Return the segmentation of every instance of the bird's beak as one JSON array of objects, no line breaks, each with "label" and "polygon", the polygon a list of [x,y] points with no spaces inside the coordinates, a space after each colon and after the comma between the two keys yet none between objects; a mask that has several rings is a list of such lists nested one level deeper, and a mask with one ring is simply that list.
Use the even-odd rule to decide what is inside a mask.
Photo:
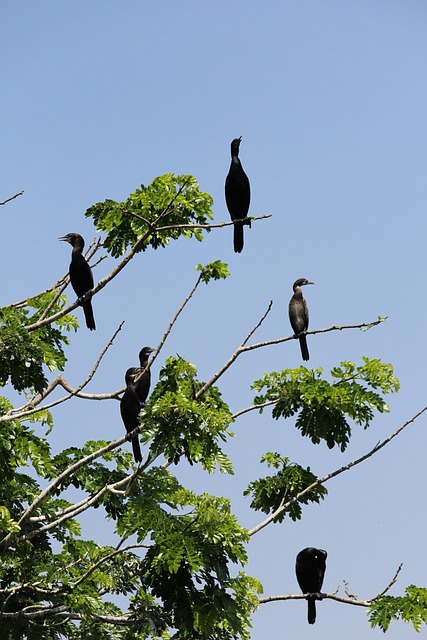
[{"label": "bird's beak", "polygon": [[306,284],[312,285],[316,284],[313,282],[307,282]]},{"label": "bird's beak", "polygon": [[68,236],[60,237],[59,236],[58,240],[63,241],[69,241],[69,236],[67,235]]}]

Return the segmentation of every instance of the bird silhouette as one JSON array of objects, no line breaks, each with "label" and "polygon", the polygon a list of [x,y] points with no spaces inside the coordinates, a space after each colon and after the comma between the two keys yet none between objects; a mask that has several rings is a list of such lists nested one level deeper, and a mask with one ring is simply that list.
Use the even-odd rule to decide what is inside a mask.
[{"label": "bird silhouette", "polygon": [[[139,426],[138,416],[147,399],[151,382],[151,373],[149,368],[144,371],[148,363],[149,355],[155,350],[147,346],[142,348],[139,354],[140,367],[132,367],[127,370],[125,375],[126,389],[120,401],[120,410],[122,419],[125,427],[128,433],[132,431]],[[138,435],[131,439],[134,458],[137,463],[142,462],[142,457]]]},{"label": "bird silhouette", "polygon": [[251,226],[250,218],[247,218],[250,202],[250,184],[247,176],[243,169],[239,156],[239,152],[241,137],[233,139],[231,143],[231,163],[225,184],[225,197],[228,210],[233,221],[239,221],[234,224],[234,252],[239,253],[243,250],[244,240],[243,225],[247,225]]},{"label": "bird silhouette", "polygon": [[[69,268],[69,275],[71,284],[79,300],[89,291],[93,289],[94,283],[92,272],[83,254],[84,240],[82,236],[76,233],[70,233],[65,236],[58,239],[67,242],[71,244],[72,248],[71,262]],[[91,301],[90,299],[80,304],[82,304],[87,326],[91,331],[96,329]]]},{"label": "bird silhouette", "polygon": [[323,583],[326,566],[327,551],[311,547],[307,547],[298,553],[295,567],[297,580],[303,594],[307,594],[308,608],[308,624],[314,624],[316,619],[316,608],[315,601],[323,598],[322,594],[320,593]]}]

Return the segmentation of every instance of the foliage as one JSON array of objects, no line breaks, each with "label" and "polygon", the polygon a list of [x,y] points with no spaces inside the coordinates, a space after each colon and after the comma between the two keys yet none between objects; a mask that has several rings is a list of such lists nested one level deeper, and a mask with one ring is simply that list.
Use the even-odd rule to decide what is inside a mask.
[{"label": "foliage", "polygon": [[[60,331],[78,327],[72,316],[64,316],[59,323],[59,329],[51,325],[46,325],[30,333],[26,327],[38,321],[46,308],[51,305],[55,296],[54,292],[48,292],[34,298],[27,303],[27,308],[5,307],[0,310],[0,385],[4,386],[9,379],[14,389],[20,392],[26,389],[41,392],[47,385],[47,380],[43,368],[45,364],[52,372],[56,369],[63,370],[66,361],[63,346],[69,344],[68,338]],[[55,311],[63,308],[65,297],[60,297],[51,307]],[[30,315],[31,308],[36,310]]]},{"label": "foliage", "polygon": [[413,624],[415,631],[421,632],[422,623],[427,624],[427,589],[410,585],[405,590],[405,595],[401,597],[385,596],[374,599],[368,610],[371,627],[379,626],[385,632],[389,627],[391,620],[396,620],[401,619],[405,622]]},{"label": "foliage", "polygon": [[144,428],[142,437],[145,442],[151,441],[151,454],[155,456],[163,453],[168,460],[177,462],[183,454],[190,463],[199,462],[203,468],[211,473],[215,471],[217,464],[221,472],[232,473],[232,465],[229,459],[220,449],[218,441],[225,442],[228,436],[232,435],[228,428],[232,418],[228,406],[222,401],[220,391],[211,385],[200,397],[198,393],[205,385],[196,379],[196,367],[179,357],[169,357],[160,371],[159,381],[150,396],[143,419]]},{"label": "foliage", "polygon": [[85,216],[93,218],[97,231],[107,233],[103,245],[115,258],[123,255],[127,249],[140,240],[138,251],[144,251],[149,247],[155,249],[166,246],[170,240],[175,240],[181,237],[190,238],[194,237],[201,242],[203,238],[203,229],[187,225],[206,225],[214,217],[211,210],[213,201],[210,195],[201,191],[195,178],[189,175],[175,175],[170,173],[158,177],[148,186],[143,185],[128,197],[125,202],[116,202],[110,199],[92,206],[87,210]]},{"label": "foliage", "polygon": [[272,414],[275,419],[290,417],[298,413],[295,425],[303,435],[309,437],[314,444],[319,444],[323,439],[329,448],[338,445],[343,452],[349,443],[351,435],[350,420],[367,430],[374,417],[374,409],[381,413],[390,409],[380,394],[372,389],[379,390],[384,394],[398,391],[399,383],[393,372],[392,365],[383,363],[379,360],[363,357],[363,365],[357,366],[351,362],[344,362],[331,370],[332,383],[322,378],[323,369],[309,370],[302,366],[296,369],[289,369],[264,375],[262,379],[255,381],[252,388],[261,394],[255,397],[254,404],[261,405],[266,402],[274,402]]},{"label": "foliage", "polygon": [[[118,442],[88,440],[81,448],[69,447],[52,455],[49,438],[53,425],[52,404],[45,402],[62,378],[48,381],[49,374],[63,371],[66,363],[64,347],[70,343],[67,333],[78,328],[76,317],[66,313],[62,281],[47,291],[0,311],[0,383],[25,396],[25,405],[16,409],[8,398],[0,398],[0,635],[8,640],[141,640],[155,637],[200,640],[249,640],[252,614],[258,606],[262,585],[243,571],[248,559],[250,533],[238,523],[227,498],[188,490],[178,480],[173,463],[199,465],[202,471],[233,474],[232,463],[222,449],[230,437],[234,417],[215,384],[220,374],[205,382],[198,380],[196,366],[179,356],[166,358],[140,417],[140,437],[149,450],[144,462],[136,470],[130,452]],[[399,390],[392,366],[365,357],[361,366],[345,361],[331,371],[332,383],[324,379],[322,370],[295,369],[268,373],[254,383],[256,407],[262,412],[264,403],[273,404],[273,418],[297,416],[296,427],[315,444],[322,442],[345,449],[351,437],[352,422],[367,429],[376,412],[389,411],[382,395]],[[203,227],[212,217],[212,197],[200,191],[194,177],[168,174],[139,189],[121,203],[108,200],[90,207],[86,213],[105,234],[104,246],[113,257],[162,247],[181,237],[203,240]],[[274,473],[252,481],[244,493],[251,498],[251,508],[264,513],[271,522],[282,522],[287,514],[294,521],[302,517],[302,506],[322,501],[328,493],[310,469],[276,453],[266,453],[262,459]],[[427,590],[411,586],[400,599],[383,595],[371,601],[370,624],[386,630],[392,619],[403,618],[419,630],[427,615]],[[109,523],[114,547],[84,536],[81,515],[97,508],[99,521]],[[227,278],[228,266],[218,260],[198,267],[198,283]],[[48,426],[44,438],[36,430],[42,426]],[[93,397],[108,401],[108,394]]]},{"label": "foliage", "polygon": [[321,485],[317,485],[313,489],[297,499],[298,494],[317,481],[317,477],[310,471],[310,467],[304,468],[296,463],[290,463],[289,459],[281,456],[277,453],[267,453],[262,457],[261,462],[266,462],[270,468],[271,466],[279,471],[274,475],[251,482],[243,495],[253,495],[250,507],[268,514],[273,513],[285,505],[289,505],[274,517],[274,522],[282,522],[287,513],[293,521],[301,519],[302,513],[301,505],[312,502],[319,503],[327,494],[326,488]]}]

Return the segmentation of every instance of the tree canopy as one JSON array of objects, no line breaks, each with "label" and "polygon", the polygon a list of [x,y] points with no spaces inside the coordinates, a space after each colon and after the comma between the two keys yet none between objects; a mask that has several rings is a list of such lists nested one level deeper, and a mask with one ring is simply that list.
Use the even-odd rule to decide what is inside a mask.
[{"label": "tree canopy", "polygon": [[[1,309],[0,338],[0,382],[7,395],[0,398],[0,557],[0,622],[4,639],[69,639],[191,638],[196,640],[250,638],[251,618],[257,608],[275,600],[303,599],[304,593],[262,597],[263,585],[245,572],[253,537],[267,526],[288,526],[304,517],[304,506],[321,504],[327,497],[327,482],[375,455],[419,416],[410,419],[363,456],[318,478],[309,466],[291,460],[281,451],[264,451],[265,476],[251,480],[244,493],[254,511],[261,512],[259,523],[250,530],[237,520],[230,499],[184,487],[175,473],[178,464],[188,464],[210,474],[233,474],[233,462],[223,448],[233,434],[233,425],[244,412],[271,412],[273,420],[286,421],[313,444],[345,451],[356,429],[368,430],[378,414],[390,411],[385,397],[400,390],[392,365],[363,355],[358,363],[340,361],[328,372],[303,366],[265,373],[253,371],[253,404],[234,414],[222,397],[223,376],[242,354],[250,350],[272,348],[295,339],[293,335],[255,342],[255,335],[270,313],[271,304],[223,365],[206,380],[199,379],[198,366],[177,355],[164,358],[162,351],[177,320],[200,286],[229,277],[228,265],[218,260],[196,267],[196,281],[164,331],[148,365],[159,359],[161,370],[139,419],[138,435],[146,450],[142,465],[135,466],[124,435],[113,441],[89,439],[82,448],[70,447],[53,454],[49,437],[54,427],[55,407],[76,398],[81,404],[93,399],[116,404],[124,388],[96,395],[85,392],[121,327],[110,339],[87,377],[75,388],[64,378],[72,332],[79,329],[80,316],[73,315],[80,302],[67,300],[68,273],[44,291]],[[213,224],[211,195],[201,191],[194,176],[167,174],[136,190],[123,202],[107,201],[95,204],[86,211],[100,237],[89,246],[86,256],[94,268],[100,259],[111,261],[111,272],[96,283],[91,293],[94,298],[133,260],[144,260],[144,251],[165,249],[176,239],[203,241],[206,233],[234,223]],[[427,589],[410,584],[398,598],[388,594],[400,570],[378,595],[365,600],[329,593],[324,596],[349,605],[364,607],[369,613],[369,623],[386,631],[394,619],[410,622],[418,632],[427,620]],[[98,510],[98,517],[113,522],[114,543],[107,546],[82,535],[81,516],[89,510]],[[385,320],[380,318],[363,323],[312,330],[311,334],[348,330],[373,330]],[[264,216],[252,217],[256,225]]]}]

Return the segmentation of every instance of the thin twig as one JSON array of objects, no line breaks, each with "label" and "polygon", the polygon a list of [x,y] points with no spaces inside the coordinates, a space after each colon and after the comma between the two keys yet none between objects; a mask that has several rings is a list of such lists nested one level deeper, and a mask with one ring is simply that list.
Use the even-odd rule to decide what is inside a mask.
[{"label": "thin twig", "polygon": [[3,201],[0,202],[0,205],[3,205],[11,201],[20,196],[25,192],[23,190],[19,192]]},{"label": "thin twig", "polygon": [[206,390],[214,384],[219,378],[235,361],[241,353],[248,349],[245,346],[248,341],[263,322],[272,308],[273,301],[270,301],[268,305],[267,309],[261,318],[253,328],[249,332],[240,345],[225,364],[221,368],[195,395],[196,399],[197,399],[206,392]]}]

